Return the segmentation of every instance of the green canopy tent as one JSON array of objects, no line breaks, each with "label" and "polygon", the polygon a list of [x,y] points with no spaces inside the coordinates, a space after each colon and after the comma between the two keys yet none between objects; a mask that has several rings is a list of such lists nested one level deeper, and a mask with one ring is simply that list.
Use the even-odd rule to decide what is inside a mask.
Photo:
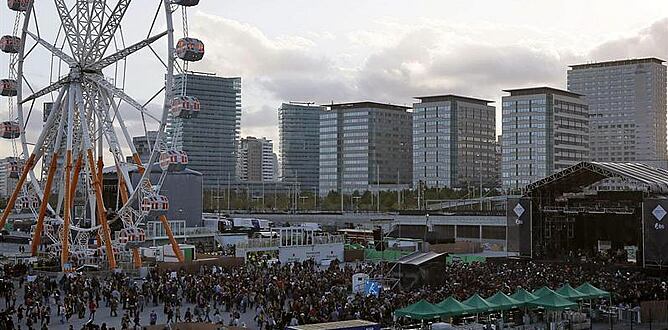
[{"label": "green canopy tent", "polygon": [[462,303],[452,296],[450,296],[436,305],[441,308],[445,312],[444,316],[458,316],[468,314],[474,312],[472,308]]},{"label": "green canopy tent", "polygon": [[546,293],[535,300],[528,303],[529,306],[545,308],[547,310],[561,310],[576,307],[578,306],[578,304],[557,293],[553,291],[550,293]]},{"label": "green canopy tent", "polygon": [[575,289],[584,295],[583,299],[605,298],[610,297],[610,293],[606,291],[600,289],[587,282],[586,282],[581,285]]},{"label": "green canopy tent", "polygon": [[579,300],[586,298],[586,295],[573,288],[570,284],[566,283],[562,287],[555,291],[557,293],[569,299],[574,301]]},{"label": "green canopy tent", "polygon": [[462,303],[472,308],[472,313],[491,312],[499,309],[494,305],[487,301],[477,294],[473,295]]},{"label": "green canopy tent", "polygon": [[[584,283],[575,289],[580,292],[584,295],[584,299],[590,300],[590,306],[591,304],[591,300],[598,298],[608,298],[609,300],[610,307],[612,307],[612,297],[610,292],[605,291],[598,288],[587,282]],[[612,315],[608,313],[609,321],[612,328]]]},{"label": "green canopy tent", "polygon": [[436,305],[432,304],[427,301],[423,299],[413,304],[395,311],[395,315],[398,317],[407,317],[413,319],[422,320],[438,318],[445,314],[444,310]]},{"label": "green canopy tent", "polygon": [[549,288],[550,287],[545,286],[533,291],[533,295],[534,295],[540,298],[541,297],[550,294],[554,293],[554,291]]},{"label": "green canopy tent", "polygon": [[535,300],[539,298],[539,297],[529,292],[522,288],[518,288],[516,292],[511,295],[510,297],[518,301],[524,305],[526,305],[530,302]]},{"label": "green canopy tent", "polygon": [[516,308],[521,307],[523,303],[511,297],[500,291],[485,300],[489,303],[496,306],[497,310],[504,310]]}]

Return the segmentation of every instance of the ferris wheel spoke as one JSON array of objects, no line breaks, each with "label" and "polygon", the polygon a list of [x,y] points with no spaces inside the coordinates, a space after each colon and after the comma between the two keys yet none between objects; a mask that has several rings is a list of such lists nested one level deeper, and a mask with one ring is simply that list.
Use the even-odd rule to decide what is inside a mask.
[{"label": "ferris wheel spoke", "polygon": [[23,104],[27,102],[32,101],[38,98],[55,91],[59,89],[69,83],[69,77],[65,77],[54,83],[34,93],[21,101],[20,103]]},{"label": "ferris wheel spoke", "polygon": [[90,48],[86,53],[85,58],[87,62],[102,58],[107,49],[113,40],[117,30],[120,25],[122,20],[131,1],[132,0],[119,0],[115,8],[114,8],[107,21],[104,25],[100,33],[92,44]]},{"label": "ferris wheel spoke", "polygon": [[25,32],[38,43],[51,52],[51,53],[65,62],[71,67],[77,64],[76,60],[59,49],[53,45],[42,39],[38,36],[29,31]]},{"label": "ferris wheel spoke", "polygon": [[148,46],[154,42],[158,40],[167,35],[168,31],[162,33],[137,43],[108,56],[92,65],[93,70],[99,70],[104,68],[119,61],[140,50]]},{"label": "ferris wheel spoke", "polygon": [[85,77],[99,86],[114,96],[119,98],[123,101],[127,103],[140,112],[145,115],[157,122],[161,122],[162,121],[150,113],[138,102],[124,92],[107,81],[102,77],[98,75],[90,74],[85,74]]},{"label": "ferris wheel spoke", "polygon": [[66,36],[72,52],[72,54],[78,54],[80,49],[81,41],[80,35],[76,26],[69,12],[70,12],[66,5],[64,0],[54,0],[59,15],[64,32]]},{"label": "ferris wheel spoke", "polygon": [[100,35],[104,26],[105,10],[107,8],[106,1],[93,1],[89,10],[87,5],[92,1],[84,0],[77,0],[77,5],[80,10],[87,15],[85,20],[79,19],[78,23],[80,32],[85,30],[83,42],[85,52],[84,59],[88,59],[88,55],[93,47],[95,41]]}]

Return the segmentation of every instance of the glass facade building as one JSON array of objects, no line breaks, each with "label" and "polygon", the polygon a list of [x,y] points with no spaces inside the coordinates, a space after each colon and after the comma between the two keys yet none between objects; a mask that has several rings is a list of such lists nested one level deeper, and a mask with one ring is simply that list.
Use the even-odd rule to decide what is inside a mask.
[{"label": "glass facade building", "polygon": [[248,137],[241,140],[238,155],[237,173],[240,181],[263,182],[271,182],[275,181],[274,172],[274,160],[273,145],[272,141],[265,138],[260,139],[253,137]]},{"label": "glass facade building", "polygon": [[325,195],[331,191],[341,191],[345,193],[406,188],[410,186],[412,179],[412,117],[408,107],[370,102],[332,104],[320,117],[320,194]]},{"label": "glass facade building", "polygon": [[319,186],[319,161],[320,139],[320,117],[325,108],[306,104],[299,104],[283,103],[278,110],[279,130],[279,137],[280,177],[282,182],[298,184],[301,191],[310,191],[317,194]]},{"label": "glass facade building", "polygon": [[666,168],[667,152],[666,147],[666,99],[667,89],[666,66],[663,60],[655,58],[644,58],[575,65],[571,66],[567,76],[569,90],[584,95],[589,106],[590,122],[591,156],[593,161],[612,162],[641,162],[653,166]]},{"label": "glass facade building", "polygon": [[589,159],[589,128],[588,107],[581,94],[545,87],[505,90],[511,95],[502,97],[502,184],[505,189],[522,189],[527,185],[553,173]]},{"label": "glass facade building", "polygon": [[490,101],[454,95],[441,95],[439,96],[417,97],[422,102],[413,104],[413,180],[416,185],[419,181],[430,187],[458,187],[477,186],[482,182],[485,187],[495,187],[498,175],[495,166],[495,107],[489,105]]},{"label": "glass facade building", "polygon": [[168,117],[168,139],[173,146],[186,152],[189,158],[188,168],[203,174],[203,183],[204,189],[210,189],[237,179],[236,174],[236,155],[239,138],[241,114],[241,78],[226,78],[213,75],[194,73],[175,75],[174,88],[175,95],[184,95],[198,98],[201,103],[201,109],[198,117],[186,119],[172,117]]}]

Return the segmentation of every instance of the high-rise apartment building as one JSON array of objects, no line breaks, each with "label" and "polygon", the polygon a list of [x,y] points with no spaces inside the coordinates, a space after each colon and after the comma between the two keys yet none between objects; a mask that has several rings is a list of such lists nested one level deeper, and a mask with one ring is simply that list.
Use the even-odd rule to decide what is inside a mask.
[{"label": "high-rise apartment building", "polygon": [[412,167],[412,116],[408,107],[371,102],[330,104],[320,118],[320,194],[325,195],[331,191],[341,191],[345,193],[369,191],[401,189],[408,188],[411,184],[413,172]]},{"label": "high-rise apartment building", "polygon": [[521,189],[529,184],[555,172],[589,159],[589,124],[588,107],[581,94],[547,87],[504,90],[511,95],[502,97],[502,181],[504,189]]},{"label": "high-rise apartment building", "polygon": [[413,179],[414,183],[422,182],[429,187],[458,187],[479,186],[496,187],[495,152],[495,107],[489,105],[492,101],[454,95],[438,95],[436,96],[417,97],[421,102],[413,104]]},{"label": "high-rise apartment building", "polygon": [[240,181],[261,182],[271,182],[275,181],[274,170],[274,162],[273,145],[272,141],[265,138],[260,139],[253,137],[249,137],[241,139],[238,154],[238,160],[237,171]]},{"label": "high-rise apartment building", "polygon": [[[17,184],[18,180],[19,171],[23,170],[20,165],[21,164],[16,157],[7,157],[0,160],[0,197],[5,198],[9,197],[13,192]],[[19,165],[17,168],[17,164]]]},{"label": "high-rise apartment building", "polygon": [[642,162],[653,166],[666,168],[667,155],[666,144],[666,99],[667,89],[666,66],[663,60],[655,58],[644,58],[575,65],[571,66],[568,72],[568,90],[584,95],[589,106],[590,124],[591,159],[595,161],[612,162]]},{"label": "high-rise apartment building", "polygon": [[172,141],[175,147],[184,151],[188,154],[189,160],[188,168],[203,174],[203,189],[214,188],[219,184],[227,183],[228,179],[233,182],[236,177],[236,155],[239,137],[241,114],[241,78],[226,78],[213,75],[196,73],[175,75],[174,88],[175,95],[184,95],[198,98],[201,103],[201,108],[197,117],[191,118],[175,118],[170,115],[168,126],[168,141]]},{"label": "high-rise apartment building", "polygon": [[287,183],[294,183],[298,185],[301,191],[309,191],[317,193],[319,185],[319,161],[320,129],[320,115],[324,111],[324,107],[298,103],[283,103],[278,110],[279,128],[279,157],[281,181]]}]

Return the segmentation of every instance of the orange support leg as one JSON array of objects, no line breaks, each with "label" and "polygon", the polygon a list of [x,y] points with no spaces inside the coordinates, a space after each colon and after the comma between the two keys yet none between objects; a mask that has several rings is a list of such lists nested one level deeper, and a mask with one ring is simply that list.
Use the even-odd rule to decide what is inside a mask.
[{"label": "orange support leg", "polygon": [[145,169],[142,163],[141,159],[137,153],[134,153],[132,156],[135,163],[138,168],[138,172],[142,175],[144,174]]},{"label": "orange support leg", "polygon": [[162,223],[168,237],[172,246],[172,248],[179,262],[183,263],[184,261],[184,257],[182,252],[176,240],[175,239],[167,218],[165,215],[161,215],[159,218]]},{"label": "orange support leg", "polygon": [[103,169],[104,165],[102,156],[99,156],[98,159],[97,164],[98,176],[100,180],[100,181],[102,185],[103,175]]},{"label": "orange support leg", "polygon": [[59,153],[55,152],[52,157],[44,190],[43,196],[36,225],[35,233],[32,241],[31,248],[31,255],[36,256],[41,240],[44,224],[44,219],[49,201],[50,196],[52,187],[53,180],[57,169],[58,154]]},{"label": "orange support leg", "polygon": [[64,222],[63,227],[63,237],[61,237],[62,242],[61,261],[61,268],[65,271],[64,265],[68,262],[69,256],[69,237],[71,214],[71,201],[72,197],[71,194],[70,179],[72,168],[72,150],[67,150],[65,159],[66,163],[65,172],[65,187],[64,210],[64,214],[63,218]]},{"label": "orange support leg", "polygon": [[76,195],[76,189],[78,184],[80,173],[82,166],[83,158],[82,160],[83,155],[79,155],[75,165],[72,179],[72,183],[70,185],[70,192],[71,206],[70,206],[73,210],[73,206]]},{"label": "orange support leg", "polygon": [[142,261],[140,253],[138,248],[132,248],[133,260],[134,267],[137,269],[141,268],[142,264]]},{"label": "orange support leg", "polygon": [[13,210],[17,199],[26,180],[28,174],[34,167],[36,162],[36,158],[35,154],[31,154],[27,161],[22,174],[19,179],[13,193],[8,201],[6,206],[0,218],[0,230],[3,229],[9,216]]},{"label": "orange support leg", "polygon": [[102,197],[101,178],[98,177],[95,170],[95,163],[91,149],[88,149],[88,160],[91,171],[91,175],[93,178],[93,184],[95,192],[97,207],[97,211],[101,227],[109,264],[110,269],[116,269],[116,262],[112,247],[110,230],[106,216],[106,211]]}]

